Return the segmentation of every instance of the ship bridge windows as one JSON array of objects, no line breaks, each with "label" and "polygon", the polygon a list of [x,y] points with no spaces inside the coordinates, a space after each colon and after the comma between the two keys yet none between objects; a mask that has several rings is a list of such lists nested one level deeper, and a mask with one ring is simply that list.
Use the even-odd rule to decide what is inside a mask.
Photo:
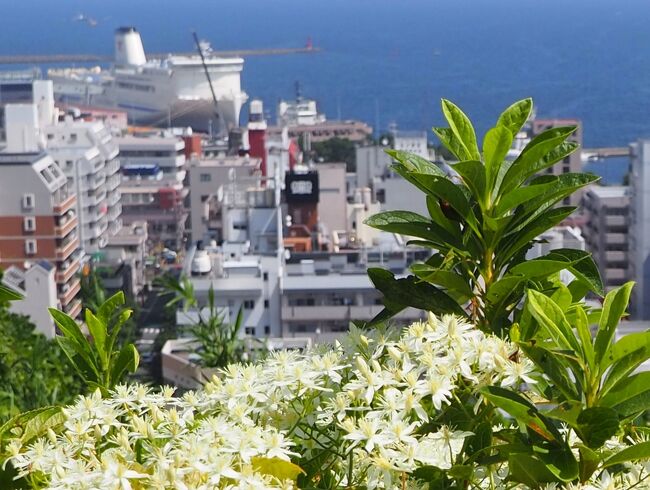
[{"label": "ship bridge windows", "polygon": [[126,90],[133,90],[141,92],[155,92],[155,87],[151,85],[147,85],[139,84],[128,82],[120,82],[115,83],[118,87]]}]

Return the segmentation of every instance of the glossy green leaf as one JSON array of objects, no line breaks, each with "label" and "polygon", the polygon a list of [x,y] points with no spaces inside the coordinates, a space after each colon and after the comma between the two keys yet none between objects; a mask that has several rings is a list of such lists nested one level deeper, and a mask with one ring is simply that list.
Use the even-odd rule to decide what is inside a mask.
[{"label": "glossy green leaf", "polygon": [[515,482],[526,484],[529,488],[539,488],[541,484],[561,481],[567,483],[573,481],[578,475],[579,469],[578,464],[570,450],[562,448],[554,448],[549,451],[541,451],[526,453],[513,453],[508,457],[509,479]]},{"label": "glossy green leaf", "polygon": [[118,310],[118,307],[123,305],[125,301],[124,293],[121,291],[119,291],[105,301],[100,307],[97,312],[97,318],[107,326],[111,320],[111,317],[114,312]]},{"label": "glossy green leaf", "polygon": [[12,301],[24,299],[22,295],[10,288],[0,283],[0,301]]},{"label": "glossy green leaf", "polygon": [[447,148],[459,161],[471,159],[471,157],[459,139],[455,135],[451,128],[435,127],[431,129],[436,136],[437,136],[445,148]]},{"label": "glossy green leaf", "polygon": [[566,127],[556,127],[547,130],[533,138],[510,167],[502,182],[502,187],[506,192],[511,190],[522,184],[530,177],[546,167],[564,158],[565,152],[570,150],[570,154],[578,147],[571,145],[564,150],[560,150],[565,140],[577,129],[576,125]]},{"label": "glossy green leaf", "polygon": [[453,236],[449,232],[439,225],[424,217],[416,213],[408,211],[388,211],[376,214],[366,219],[365,224],[374,228],[389,232],[422,238],[433,242],[440,245],[443,249],[449,246],[459,248],[463,247],[458,238]]},{"label": "glossy green leaf", "polygon": [[85,311],[85,318],[86,324],[93,339],[93,344],[96,351],[103,370],[107,368],[108,362],[108,357],[106,351],[107,325],[96,317],[88,307]]},{"label": "glossy green leaf", "polygon": [[404,151],[391,149],[384,151],[391,157],[405,167],[409,172],[413,172],[430,175],[446,176],[445,172],[439,168],[436,164],[416,154]]},{"label": "glossy green leaf", "polygon": [[505,127],[510,133],[513,139],[517,135],[531,115],[533,106],[532,98],[527,98],[518,101],[509,106],[498,118],[497,125]]},{"label": "glossy green leaf", "polygon": [[580,340],[580,344],[584,358],[592,373],[593,372],[597,372],[597,369],[593,344],[593,340],[590,331],[588,318],[585,311],[581,305],[576,305],[576,311],[575,326]]},{"label": "glossy green leaf", "polygon": [[642,412],[650,407],[650,371],[645,371],[626,378],[624,383],[620,383],[608,392],[600,401],[601,406],[609,407],[617,411],[622,417],[628,417]]},{"label": "glossy green leaf", "polygon": [[524,352],[554,384],[561,392],[567,401],[578,400],[581,395],[577,392],[575,383],[570,377],[569,370],[563,362],[561,357],[557,356],[551,351],[538,345],[526,344],[519,344]]},{"label": "glossy green leaf", "polygon": [[84,347],[88,345],[88,342],[76,321],[71,317],[65,313],[53,308],[48,308],[49,313],[53,318],[56,324],[65,337],[69,339],[80,347]]},{"label": "glossy green leaf", "polygon": [[62,336],[57,336],[56,341],[70,361],[75,370],[77,370],[85,381],[97,380],[100,375],[99,370],[91,351],[88,345],[84,346],[80,346],[73,340],[68,337]]},{"label": "glossy green leaf", "polygon": [[561,435],[551,422],[542,415],[534,405],[519,394],[510,390],[495,386],[489,386],[480,389],[481,394],[489,401],[497,407],[503,410],[523,424],[547,440],[552,441],[562,441]]},{"label": "glossy green leaf", "polygon": [[581,412],[577,419],[577,429],[579,436],[586,445],[592,449],[598,449],[609,439],[617,433],[619,428],[619,419],[615,410],[605,407],[593,407],[585,409]]},{"label": "glossy green leaf", "polygon": [[133,373],[137,370],[139,363],[139,354],[136,348],[133,344],[125,344],[111,364],[111,381],[113,385],[119,383],[122,379],[126,371]]},{"label": "glossy green leaf", "polygon": [[602,313],[595,342],[595,353],[596,359],[599,364],[606,363],[605,354],[609,348],[614,336],[616,328],[627,309],[634,282],[629,282],[611,291],[607,294],[604,301]]},{"label": "glossy green leaf", "polygon": [[454,313],[462,316],[466,316],[464,311],[459,304],[443,291],[430,284],[420,282],[413,276],[397,279],[392,272],[379,268],[369,268],[368,274],[375,287],[392,303],[393,311],[397,305],[401,308],[412,307],[437,313]]},{"label": "glossy green leaf", "polygon": [[578,280],[583,282],[590,290],[599,295],[604,294],[604,288],[598,267],[593,259],[592,254],[581,250],[567,248],[562,249],[554,249],[548,255],[548,257],[557,260],[564,260],[571,263],[568,269]]},{"label": "glossy green leaf", "polygon": [[478,202],[484,207],[485,207],[487,195],[486,181],[487,177],[484,165],[480,161],[472,160],[457,162],[452,167],[460,176],[467,187],[469,188],[477,202]]},{"label": "glossy green leaf", "polygon": [[602,467],[607,468],[611,466],[631,461],[646,461],[650,460],[650,441],[638,443],[619,452],[604,461]]},{"label": "glossy green leaf", "polygon": [[470,120],[455,104],[443,98],[441,102],[443,113],[448,123],[450,128],[468,155],[470,160],[480,160],[480,155],[477,144],[475,132]]},{"label": "glossy green leaf", "polygon": [[452,271],[433,267],[425,263],[416,263],[411,266],[411,271],[419,278],[430,283],[440,286],[448,290],[453,291],[459,294],[465,299],[459,302],[463,302],[473,296],[473,293],[469,286],[468,281],[460,275]]},{"label": "glossy green leaf", "polygon": [[504,236],[503,243],[497,251],[496,256],[498,262],[502,264],[506,263],[524,247],[528,248],[533,240],[543,233],[547,231],[558,224],[573,213],[577,207],[569,206],[549,209],[539,216],[538,219],[528,225],[514,236]]},{"label": "glossy green leaf", "polygon": [[443,227],[447,231],[454,236],[460,236],[460,228],[458,222],[450,220],[443,212],[441,208],[439,199],[430,195],[426,195],[426,201],[427,209],[432,221]]},{"label": "glossy green leaf", "polygon": [[483,154],[487,177],[487,189],[491,192],[500,168],[507,155],[512,145],[513,140],[513,136],[508,128],[497,125],[486,133],[483,143]]},{"label": "glossy green leaf", "polygon": [[548,297],[537,291],[530,289],[527,292],[527,301],[526,305],[528,310],[534,318],[544,330],[549,337],[553,339],[558,347],[562,349],[570,349],[576,352],[581,352],[580,345],[574,334],[571,326],[567,321],[565,316],[561,309]]}]

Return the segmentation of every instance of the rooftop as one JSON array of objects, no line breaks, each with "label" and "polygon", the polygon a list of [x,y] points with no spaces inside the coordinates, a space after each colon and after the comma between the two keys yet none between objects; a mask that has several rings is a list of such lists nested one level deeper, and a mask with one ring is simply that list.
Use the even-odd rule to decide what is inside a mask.
[{"label": "rooftop", "polygon": [[624,197],[628,195],[629,190],[629,186],[606,186],[594,185],[589,188],[587,192],[595,195],[600,198],[613,198]]}]

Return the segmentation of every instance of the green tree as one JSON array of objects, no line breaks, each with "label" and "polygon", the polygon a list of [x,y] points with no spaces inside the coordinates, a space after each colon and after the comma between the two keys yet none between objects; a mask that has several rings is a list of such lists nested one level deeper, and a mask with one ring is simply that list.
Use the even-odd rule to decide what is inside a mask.
[{"label": "green tree", "polygon": [[343,138],[335,137],[324,141],[313,143],[312,148],[314,159],[318,161],[322,159],[323,162],[342,162],[346,163],[346,172],[356,172],[356,147],[354,142]]},{"label": "green tree", "polygon": [[561,270],[569,270],[576,278],[569,287],[574,301],[580,300],[589,291],[602,296],[603,288],[598,270],[590,254],[581,250],[559,249],[532,261],[526,261],[526,253],[538,240],[539,236],[572,214],[576,207],[557,205],[575,191],[598,180],[593,174],[568,173],[557,176],[541,173],[576,150],[578,145],[568,140],[577,127],[572,126],[552,128],[536,136],[514,160],[506,160],[514,137],[532,113],[532,99],[518,101],[505,110],[484,137],[481,153],[471,122],[459,108],[447,100],[442,100],[442,109],[450,127],[434,128],[434,132],[457,161],[452,167],[455,175],[448,175],[431,162],[410,153],[388,150],[394,161],[393,170],[425,194],[429,217],[406,211],[386,211],[373,216],[365,223],[378,229],[413,236],[411,243],[431,248],[435,253],[426,262],[413,264],[410,277],[398,279],[389,271],[375,268],[369,270],[370,279],[384,295],[385,309],[374,321],[385,320],[408,306],[440,313],[448,312],[471,317],[483,330],[505,334],[521,313],[521,304],[526,288],[545,290]]}]

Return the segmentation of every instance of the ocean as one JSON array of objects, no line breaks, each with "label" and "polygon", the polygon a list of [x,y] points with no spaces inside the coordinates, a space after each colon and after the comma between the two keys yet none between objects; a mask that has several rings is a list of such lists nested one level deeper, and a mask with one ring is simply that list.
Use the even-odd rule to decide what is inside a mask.
[{"label": "ocean", "polygon": [[[317,100],[328,117],[363,119],[382,132],[393,122],[403,129],[428,129],[443,122],[439,106],[441,96],[453,100],[472,117],[480,134],[491,126],[502,109],[517,98],[533,96],[539,117],[579,118],[584,124],[584,146],[623,146],[650,133],[650,3],[646,0],[220,0],[0,0],[0,54],[61,53],[112,53],[114,28],[133,24],[141,32],[147,52],[192,51],[191,30],[210,41],[215,49],[295,47],[304,45],[309,37],[323,52],[280,56],[247,58],[241,83],[251,97],[261,98],[272,118],[278,99],[294,97],[294,82],[299,81],[304,95]],[[96,28],[72,19],[82,13],[98,21]]]}]

